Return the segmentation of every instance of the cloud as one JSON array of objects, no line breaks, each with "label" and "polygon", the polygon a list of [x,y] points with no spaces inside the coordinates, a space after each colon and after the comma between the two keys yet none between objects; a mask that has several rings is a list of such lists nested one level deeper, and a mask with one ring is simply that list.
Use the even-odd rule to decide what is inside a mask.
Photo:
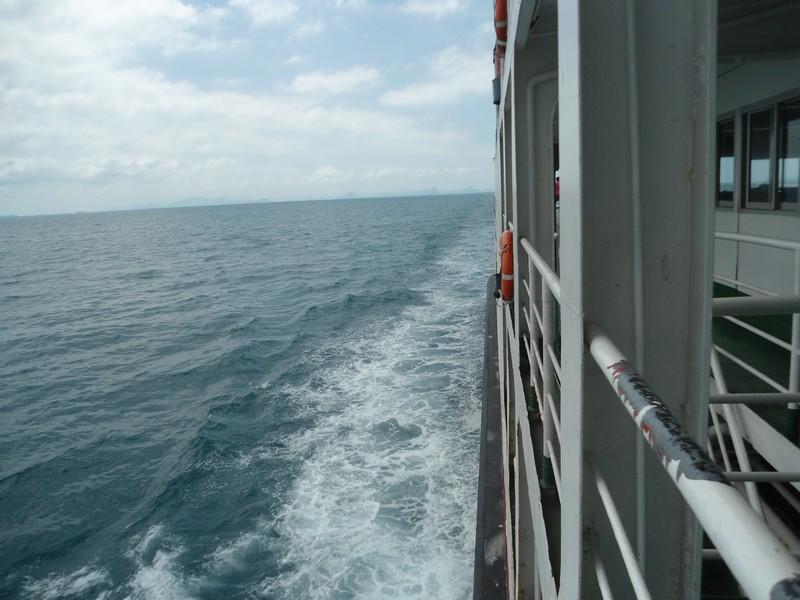
[{"label": "cloud", "polygon": [[347,180],[351,178],[351,175],[331,165],[325,165],[314,170],[309,177],[309,181],[313,183],[324,183],[339,182]]},{"label": "cloud", "polygon": [[375,84],[380,78],[380,72],[372,66],[355,66],[348,69],[330,72],[324,72],[318,71],[301,74],[295,77],[288,87],[289,91],[296,94],[327,95],[336,95],[356,92],[362,87]]},{"label": "cloud", "polygon": [[452,13],[457,12],[466,7],[467,0],[405,0],[401,6],[401,10],[404,12],[434,19],[439,19]]},{"label": "cloud", "polygon": [[[238,196],[287,198],[348,192],[345,186],[370,185],[373,192],[403,187],[407,176],[420,176],[428,186],[485,185],[491,178],[491,140],[479,141],[461,128],[425,123],[427,111],[420,117],[377,103],[366,109],[364,96],[351,105],[346,93],[377,85],[382,76],[377,67],[362,65],[340,70],[304,72],[282,87],[256,86],[251,72],[234,68],[202,73],[204,64],[194,54],[229,46],[219,26],[228,13],[215,9],[201,9],[180,0],[116,0],[106,12],[96,10],[93,0],[29,0],[11,3],[0,0],[0,160],[0,211],[16,213],[129,207],[139,202],[198,195],[221,196],[235,190]],[[470,179],[453,176],[453,184],[436,178],[469,155],[485,157],[486,171]],[[166,57],[183,52],[181,63],[190,65],[183,76]],[[436,175],[419,172],[430,164],[442,169]],[[304,58],[299,54],[288,61],[295,65]],[[171,66],[169,74],[158,69],[165,63]],[[229,59],[220,53],[220,64]]]},{"label": "cloud", "polygon": [[301,40],[321,33],[325,28],[324,22],[319,20],[313,21],[303,21],[294,31],[294,37]]},{"label": "cloud", "polygon": [[230,0],[230,5],[235,8],[245,13],[255,26],[268,25],[286,20],[292,17],[298,12],[299,8],[296,0]]},{"label": "cloud", "polygon": [[489,55],[484,52],[469,54],[456,46],[452,46],[435,55],[430,61],[426,80],[399,89],[387,91],[381,98],[382,103],[393,106],[417,106],[453,104],[465,96],[475,94],[488,94],[492,73],[492,67]]},{"label": "cloud", "polygon": [[286,59],[284,62],[285,65],[292,65],[301,64],[308,61],[306,57],[298,54],[295,54]]},{"label": "cloud", "polygon": [[71,0],[55,3],[38,0],[23,2],[0,3],[0,20],[3,32],[0,57],[13,56],[15,43],[27,32],[25,25],[35,22],[43,28],[44,39],[34,41],[28,52],[43,54],[54,49],[59,56],[80,59],[98,58],[96,51],[101,46],[105,53],[117,57],[128,57],[135,51],[141,49],[155,49],[166,55],[189,51],[216,49],[222,44],[206,34],[228,13],[224,8],[198,8],[179,0],[118,0],[108,3],[99,9],[96,3],[89,0]]}]

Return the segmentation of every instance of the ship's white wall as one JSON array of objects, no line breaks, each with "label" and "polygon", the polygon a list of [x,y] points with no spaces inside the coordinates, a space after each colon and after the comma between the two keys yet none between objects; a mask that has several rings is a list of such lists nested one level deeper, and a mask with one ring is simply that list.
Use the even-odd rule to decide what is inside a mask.
[{"label": "ship's white wall", "polygon": [[[800,90],[800,56],[765,58],[743,58],[736,62],[726,61],[720,64],[717,88],[717,113],[721,115],[754,105],[778,96]],[[793,294],[794,259],[791,252],[746,244],[738,244],[718,239],[715,244],[715,274],[783,294]],[[795,214],[778,211],[748,211],[729,208],[716,209],[716,231],[732,232],[800,241],[800,212]]]}]

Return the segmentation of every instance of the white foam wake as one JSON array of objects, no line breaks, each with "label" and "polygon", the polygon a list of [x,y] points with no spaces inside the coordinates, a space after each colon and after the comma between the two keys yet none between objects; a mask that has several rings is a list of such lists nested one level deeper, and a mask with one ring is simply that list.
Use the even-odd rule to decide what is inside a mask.
[{"label": "white foam wake", "polygon": [[192,598],[192,583],[181,573],[178,560],[184,549],[177,542],[166,535],[163,525],[159,524],[151,527],[141,535],[134,538],[132,547],[126,554],[136,564],[136,570],[128,583],[129,593],[125,600],[182,600]]},{"label": "white foam wake", "polygon": [[107,570],[85,566],[71,573],[58,575],[54,574],[42,579],[26,582],[23,586],[23,592],[26,597],[41,600],[49,600],[82,598],[90,596],[102,600],[106,598],[109,592],[110,580]]},{"label": "white foam wake", "polygon": [[482,342],[484,262],[488,262],[486,231],[467,227],[459,244],[433,267],[436,274],[425,290],[428,304],[406,310],[390,322],[375,323],[364,335],[336,341],[340,352],[350,356],[341,366],[319,372],[314,382],[285,388],[286,399],[318,412],[317,425],[290,441],[293,452],[306,459],[290,500],[273,526],[279,535],[271,550],[284,557],[281,575],[265,579],[257,592],[269,598],[468,598],[471,592],[476,504],[479,415],[479,379]]}]

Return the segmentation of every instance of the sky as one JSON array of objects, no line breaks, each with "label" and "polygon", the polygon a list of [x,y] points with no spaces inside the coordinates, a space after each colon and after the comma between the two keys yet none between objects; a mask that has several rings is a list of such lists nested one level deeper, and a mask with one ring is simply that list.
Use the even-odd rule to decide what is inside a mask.
[{"label": "sky", "polygon": [[491,0],[0,0],[0,214],[29,214],[122,209],[166,205],[192,198],[293,200],[325,197],[400,194],[437,187],[443,191],[493,187],[492,8]]}]

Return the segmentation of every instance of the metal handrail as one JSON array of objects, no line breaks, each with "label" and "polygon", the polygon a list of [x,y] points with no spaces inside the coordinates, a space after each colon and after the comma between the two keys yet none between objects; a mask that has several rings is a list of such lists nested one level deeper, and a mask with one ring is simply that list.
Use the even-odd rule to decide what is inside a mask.
[{"label": "metal handrail", "polygon": [[546,441],[546,445],[550,453],[552,460],[552,466],[554,474],[554,479],[556,486],[556,491],[560,501],[562,497],[561,477],[559,463],[553,446],[551,440]]},{"label": "metal handrail", "polygon": [[767,341],[768,341],[789,352],[793,352],[794,350],[790,344],[758,328],[732,316],[721,316],[726,320]]},{"label": "metal handrail", "polygon": [[[518,240],[527,257],[529,277],[521,283],[528,296],[528,306],[521,306],[524,317],[524,321],[529,331],[527,352],[535,356],[535,365],[531,364],[531,387],[535,389],[539,401],[542,430],[543,481],[549,483],[551,470],[560,497],[560,482],[559,461],[556,455],[556,439],[560,438],[560,427],[554,401],[552,396],[561,379],[561,364],[553,348],[555,337],[555,303],[560,303],[561,293],[560,278],[524,237]],[[535,325],[542,337],[542,352],[538,352]],[[541,279],[541,286],[536,285],[535,272]],[[541,378],[542,386],[538,385],[536,367]],[[537,308],[537,301],[541,301],[541,313]],[[540,293],[540,298],[533,297],[536,293]]]},{"label": "metal handrail", "polygon": [[768,405],[777,404],[784,405],[788,403],[800,403],[800,393],[765,392],[767,393],[739,393],[711,394],[709,397],[709,404],[714,405],[721,404]]},{"label": "metal handrail", "polygon": [[541,256],[525,238],[520,238],[520,244],[541,275],[543,280],[549,288],[556,300],[560,303],[561,299],[561,286],[559,276],[555,273]]},{"label": "metal handrail", "polygon": [[768,598],[775,590],[794,589],[800,584],[800,564],[748,504],[701,448],[683,429],[674,416],[598,325],[585,323],[585,340],[591,354],[646,441],[659,457],[662,465],[747,594],[754,598]]},{"label": "metal handrail", "polygon": [[778,238],[772,238],[753,235],[730,232],[718,232],[715,232],[715,238],[725,240],[746,243],[768,247],[778,248],[793,251],[800,251],[800,242],[790,240],[786,240]]},{"label": "metal handrail", "polygon": [[738,297],[714,298],[712,306],[712,316],[746,316],[791,314],[800,312],[800,295],[789,295],[787,296],[759,297],[742,296]]},{"label": "metal handrail", "polygon": [[714,279],[719,282],[735,287],[744,288],[768,296],[777,296],[778,294],[769,290],[738,280],[729,278],[719,275],[714,275]]},{"label": "metal handrail", "polygon": [[[740,429],[738,406],[722,405],[722,411],[731,435],[731,440],[734,447],[734,451],[740,470],[745,471],[751,471],[749,458]],[[719,393],[728,393],[727,385],[722,370],[717,351],[712,347],[711,356],[711,369],[717,389]],[[763,508],[761,504],[761,500],[756,487],[752,482],[745,482],[745,489],[750,503],[754,510],[763,518]]]},{"label": "metal handrail", "polygon": [[[734,314],[742,315],[763,314],[792,314],[788,388],[776,387],[776,389],[793,393],[800,392],[800,241],[796,241],[730,232],[715,232],[715,239],[791,251],[794,256],[794,266],[793,295],[767,298],[737,298],[715,299],[713,303],[714,314],[730,316]],[[749,284],[716,276],[717,280],[729,283],[773,296],[778,296],[773,292],[761,289]],[[755,375],[774,386],[763,373],[734,359],[732,359]],[[775,343],[775,339],[762,332],[756,335]],[[752,332],[753,327],[744,327]],[[744,323],[738,322],[737,325],[744,326]],[[784,344],[777,344],[785,349]]]},{"label": "metal handrail", "polygon": [[721,347],[717,345],[713,345],[713,349],[745,370],[757,377],[776,390],[781,393],[788,393],[791,391],[785,387],[746,362],[746,361]]},{"label": "metal handrail", "polygon": [[600,474],[596,472],[595,479],[597,490],[609,521],[610,526],[620,552],[637,600],[650,600],[651,596],[641,571],[640,566],[627,535],[615,503],[605,481]]},{"label": "metal handrail", "polygon": [[725,475],[730,481],[755,482],[796,482],[800,481],[800,473],[796,472],[760,471],[743,471],[738,471],[726,472]]}]

